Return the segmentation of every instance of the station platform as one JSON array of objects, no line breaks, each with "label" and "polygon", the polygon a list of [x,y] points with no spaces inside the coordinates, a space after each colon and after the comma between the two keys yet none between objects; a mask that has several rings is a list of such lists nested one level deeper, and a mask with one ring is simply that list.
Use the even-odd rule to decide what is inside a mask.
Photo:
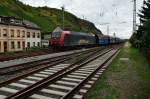
[{"label": "station platform", "polygon": [[80,50],[75,50],[64,52],[55,53],[43,55],[36,56],[23,58],[16,59],[7,61],[0,62],[0,68],[11,67],[9,66],[19,65],[23,64],[37,61],[42,60],[43,60],[47,59],[61,56],[66,55],[72,54],[78,52],[89,50],[90,49],[82,49]]}]

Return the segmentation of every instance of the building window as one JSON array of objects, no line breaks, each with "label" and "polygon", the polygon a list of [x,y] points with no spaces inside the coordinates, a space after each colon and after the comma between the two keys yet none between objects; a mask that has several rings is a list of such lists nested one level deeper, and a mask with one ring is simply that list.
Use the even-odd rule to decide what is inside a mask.
[{"label": "building window", "polygon": [[11,18],[10,23],[14,23],[15,21],[16,20],[12,19]]},{"label": "building window", "polygon": [[1,22],[4,23],[6,23],[6,19],[5,18],[1,18]]},{"label": "building window", "polygon": [[20,37],[20,30],[17,30],[17,37]]},{"label": "building window", "polygon": [[1,51],[1,41],[0,43],[0,53]]},{"label": "building window", "polygon": [[0,38],[1,36],[1,28],[0,30]]},{"label": "building window", "polygon": [[18,48],[20,49],[21,48],[21,44],[19,40],[17,43]]},{"label": "building window", "polygon": [[27,42],[27,47],[30,48],[30,42]]},{"label": "building window", "polygon": [[33,38],[35,38],[35,32],[33,32]]},{"label": "building window", "polygon": [[7,29],[3,29],[3,37],[7,37]]},{"label": "building window", "polygon": [[27,32],[27,37],[30,38],[30,32]]},{"label": "building window", "polygon": [[15,20],[15,24],[20,24],[21,26],[22,22],[21,20],[20,20]]},{"label": "building window", "polygon": [[15,44],[13,40],[11,43],[11,49],[15,49]]},{"label": "building window", "polygon": [[25,37],[25,31],[22,31],[22,37]]},{"label": "building window", "polygon": [[23,41],[22,44],[23,49],[25,49],[25,41]]},{"label": "building window", "polygon": [[14,37],[14,30],[11,30],[11,37]]},{"label": "building window", "polygon": [[40,47],[40,42],[38,42],[38,47]]},{"label": "building window", "polygon": [[38,38],[40,38],[40,33],[36,33],[38,34],[37,37]]},{"label": "building window", "polygon": [[33,42],[33,46],[35,47],[35,42]]}]

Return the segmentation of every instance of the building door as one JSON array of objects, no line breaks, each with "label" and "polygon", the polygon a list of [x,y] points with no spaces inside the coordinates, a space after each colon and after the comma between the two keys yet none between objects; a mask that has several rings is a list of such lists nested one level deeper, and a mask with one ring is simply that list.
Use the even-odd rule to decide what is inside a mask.
[{"label": "building door", "polygon": [[8,42],[4,41],[4,52],[7,52],[7,43]]}]

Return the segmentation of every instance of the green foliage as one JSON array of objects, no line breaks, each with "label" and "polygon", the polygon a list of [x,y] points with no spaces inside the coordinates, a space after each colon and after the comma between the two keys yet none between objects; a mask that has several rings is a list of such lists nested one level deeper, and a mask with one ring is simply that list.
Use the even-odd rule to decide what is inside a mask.
[{"label": "green foliage", "polygon": [[141,22],[143,23],[148,20],[150,19],[150,0],[146,1],[144,0],[143,4],[144,2],[144,6],[143,6],[141,11],[140,12],[142,13],[139,14]]},{"label": "green foliage", "polygon": [[[54,30],[57,26],[61,26],[62,24],[62,11],[54,8],[42,7],[32,7],[28,5],[23,4],[23,3],[18,0],[0,0],[0,15],[7,16],[14,16],[18,17],[31,21],[35,23],[39,26],[41,27],[43,33],[46,32],[50,32]],[[99,34],[101,34],[101,31],[99,30],[90,22],[85,21],[78,18],[74,15],[68,12],[65,12],[65,26],[71,28],[71,30],[75,31],[92,32]],[[81,26],[82,22],[87,23]],[[88,26],[91,26],[91,29],[89,30]]]},{"label": "green foliage", "polygon": [[149,37],[150,33],[150,27],[149,29],[150,25],[150,0],[142,2],[144,3],[144,7],[143,5],[141,12],[140,10],[141,13],[139,14],[140,18],[141,24],[138,29],[137,32],[138,33],[134,33],[131,38],[130,41],[131,42],[133,47],[139,48],[142,52],[147,58],[149,61],[150,63],[150,35]]}]

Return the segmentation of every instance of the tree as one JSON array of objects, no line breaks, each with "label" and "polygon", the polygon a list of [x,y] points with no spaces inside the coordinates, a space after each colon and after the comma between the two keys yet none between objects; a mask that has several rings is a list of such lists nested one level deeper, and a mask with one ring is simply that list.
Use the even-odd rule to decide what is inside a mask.
[{"label": "tree", "polygon": [[150,62],[150,0],[144,0],[143,5],[144,3],[144,5],[140,11],[140,13],[138,14],[140,18],[140,26],[138,28],[137,33],[134,33],[131,38],[130,41],[132,43],[133,47],[139,48],[145,55],[148,59]]},{"label": "tree", "polygon": [[143,4],[145,5],[142,7],[142,10],[140,10],[140,14],[138,14],[140,17],[140,21],[143,23],[149,20],[150,20],[150,0],[146,1],[144,0]]}]

